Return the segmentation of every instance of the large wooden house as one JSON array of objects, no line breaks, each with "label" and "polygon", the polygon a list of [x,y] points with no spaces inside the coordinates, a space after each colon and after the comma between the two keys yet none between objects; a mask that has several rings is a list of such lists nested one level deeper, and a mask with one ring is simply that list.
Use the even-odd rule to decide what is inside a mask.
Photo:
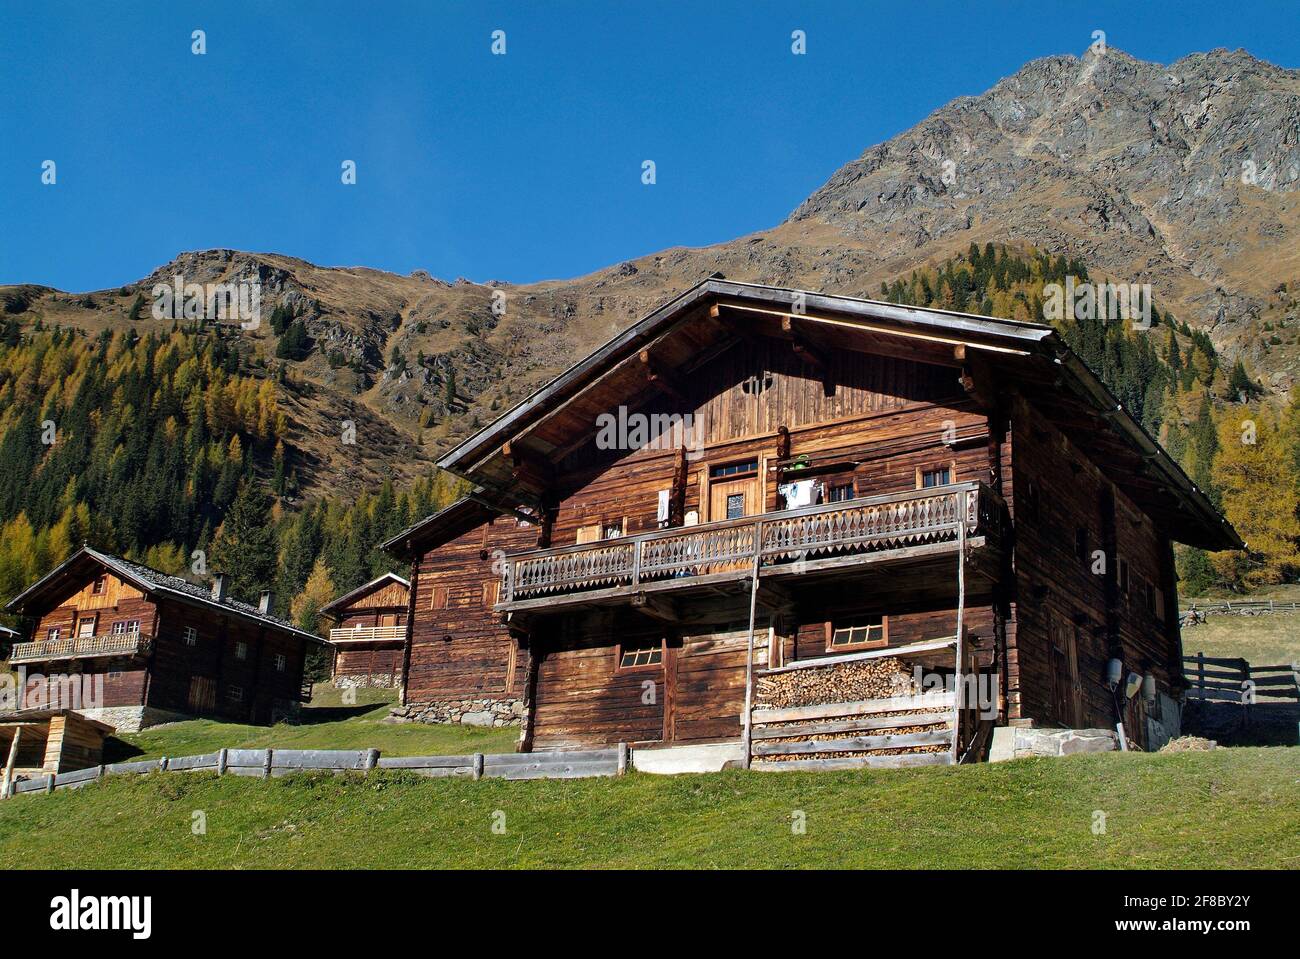
[{"label": "large wooden house", "polygon": [[26,705],[70,707],[123,732],[190,716],[217,716],[242,722],[267,723],[294,712],[312,693],[303,673],[307,648],[324,641],[271,614],[271,593],[263,593],[258,607],[227,596],[227,579],[217,573],[210,588],[84,547],[11,601],[5,609],[35,621],[31,641],[14,645],[9,663],[32,679],[27,698],[77,695],[78,703],[35,702]]},{"label": "large wooden house", "polygon": [[523,749],[584,747],[628,740],[644,748],[711,743],[745,764],[816,760],[863,765],[956,761],[986,750],[991,725],[1114,729],[1119,722],[1138,744],[1155,745],[1178,729],[1181,670],[1172,539],[1214,550],[1242,547],[1238,534],[1049,326],[710,279],[661,307],[445,455],[438,464],[474,484],[472,496],[400,534],[388,546],[411,561],[411,618],[401,713],[416,718],[450,719],[457,710],[520,717]]},{"label": "large wooden house", "polygon": [[387,573],[370,581],[323,606],[319,612],[334,624],[329,633],[329,640],[334,649],[333,682],[338,687],[400,687],[404,662],[409,601],[409,581],[394,574]]}]

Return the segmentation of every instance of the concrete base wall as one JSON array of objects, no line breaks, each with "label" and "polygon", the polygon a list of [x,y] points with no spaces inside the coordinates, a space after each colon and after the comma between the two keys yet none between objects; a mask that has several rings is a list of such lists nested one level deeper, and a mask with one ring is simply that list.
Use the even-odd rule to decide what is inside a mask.
[{"label": "concrete base wall", "polygon": [[994,728],[989,761],[994,762],[1039,756],[1046,757],[1058,757],[1076,754],[1114,751],[1118,749],[1118,738],[1115,730],[1099,729],[1079,729],[1033,728],[1006,726]]},{"label": "concrete base wall", "polygon": [[523,699],[475,699],[416,703],[395,707],[390,712],[390,718],[396,721],[417,722],[436,724],[459,724],[487,727],[519,726],[526,714]]},{"label": "concrete base wall", "polygon": [[741,764],[743,760],[743,745],[740,741],[726,743],[672,746],[653,748],[637,748],[632,751],[632,766],[639,771],[658,774],[698,773],[715,772],[722,770],[729,763]]}]

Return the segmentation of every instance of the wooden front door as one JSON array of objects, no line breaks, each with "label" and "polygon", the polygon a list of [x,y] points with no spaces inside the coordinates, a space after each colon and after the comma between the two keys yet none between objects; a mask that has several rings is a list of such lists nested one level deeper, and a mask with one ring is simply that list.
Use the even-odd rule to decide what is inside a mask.
[{"label": "wooden front door", "polygon": [[214,712],[216,699],[216,680],[204,677],[192,677],[189,692],[188,701],[189,711],[197,716]]},{"label": "wooden front door", "polygon": [[758,476],[739,479],[717,480],[710,483],[710,505],[709,522],[717,522],[754,515],[763,511]]},{"label": "wooden front door", "polygon": [[1082,711],[1082,690],[1079,677],[1076,639],[1074,626],[1054,616],[1050,626],[1051,648],[1051,671],[1054,718],[1067,728],[1080,728],[1083,722]]}]

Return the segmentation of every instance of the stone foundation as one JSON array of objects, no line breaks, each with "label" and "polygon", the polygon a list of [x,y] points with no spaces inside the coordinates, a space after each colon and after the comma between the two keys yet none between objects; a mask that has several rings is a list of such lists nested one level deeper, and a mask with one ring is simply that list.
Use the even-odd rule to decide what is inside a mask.
[{"label": "stone foundation", "polygon": [[333,679],[333,684],[337,689],[358,688],[395,688],[400,685],[399,677],[391,673],[367,674],[354,674],[336,675]]},{"label": "stone foundation", "polygon": [[995,728],[989,758],[990,763],[1029,757],[1061,757],[1075,754],[1114,751],[1118,749],[1118,739],[1115,731],[1106,729],[1078,729],[1034,728],[1007,726]]},{"label": "stone foundation", "polygon": [[190,715],[143,706],[128,706],[124,707],[106,707],[78,710],[85,717],[113,726],[117,733],[133,733],[152,726],[191,719]]},{"label": "stone foundation", "polygon": [[466,699],[415,703],[394,707],[390,712],[390,717],[396,720],[434,724],[460,724],[485,727],[520,726],[527,710],[522,699]]}]

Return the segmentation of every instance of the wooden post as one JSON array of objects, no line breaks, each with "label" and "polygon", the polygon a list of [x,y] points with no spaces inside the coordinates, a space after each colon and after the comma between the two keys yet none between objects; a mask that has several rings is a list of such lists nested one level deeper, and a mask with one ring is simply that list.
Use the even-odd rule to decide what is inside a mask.
[{"label": "wooden post", "polygon": [[752,575],[747,647],[746,678],[743,719],[743,767],[747,769],[751,766],[752,716],[753,700],[753,664],[756,611],[759,574],[759,567],[761,560],[761,520],[755,529],[755,551]]},{"label": "wooden post", "polygon": [[621,776],[626,774],[628,762],[628,743],[621,741],[618,744],[618,759],[617,774]]},{"label": "wooden post", "polygon": [[376,768],[380,756],[380,752],[377,748],[372,748],[367,751],[364,769],[368,772]]},{"label": "wooden post", "polygon": [[52,794],[55,789],[55,773],[47,773],[46,778],[45,792],[48,794]]},{"label": "wooden post", "polygon": [[9,752],[3,776],[3,780],[0,786],[0,798],[10,798],[12,794],[13,780],[13,771],[15,767],[22,727],[14,726],[14,735]]},{"label": "wooden post", "polygon": [[1205,698],[1205,657],[1203,651],[1197,651],[1197,658],[1198,663],[1197,672],[1197,681],[1200,692],[1198,698],[1204,702]]},{"label": "wooden post", "polygon": [[1248,661],[1243,658],[1239,660],[1242,678],[1241,685],[1242,722],[1243,728],[1248,728],[1250,724],[1250,697],[1247,693],[1254,694],[1249,685],[1250,681],[1250,667]]},{"label": "wooden post", "polygon": [[270,778],[273,759],[273,750],[270,748],[266,748],[263,767],[263,778],[265,779]]},{"label": "wooden post", "polygon": [[169,767],[169,761],[168,757],[162,757],[159,761],[159,771],[168,771]]},{"label": "wooden post", "polygon": [[[963,701],[962,677],[963,671],[964,637],[965,573],[964,565],[966,536],[967,500],[970,493],[957,493],[956,500],[958,561],[957,570],[957,592],[955,638],[953,737],[951,755],[953,764],[958,763],[961,734],[961,724]],[[978,489],[972,493],[978,497]]]},{"label": "wooden post", "polygon": [[476,752],[473,756],[472,779],[476,781],[482,779],[484,768],[484,755]]},{"label": "wooden post", "polygon": [[218,750],[217,761],[217,773],[220,777],[226,773],[228,764],[228,751],[225,747]]}]

